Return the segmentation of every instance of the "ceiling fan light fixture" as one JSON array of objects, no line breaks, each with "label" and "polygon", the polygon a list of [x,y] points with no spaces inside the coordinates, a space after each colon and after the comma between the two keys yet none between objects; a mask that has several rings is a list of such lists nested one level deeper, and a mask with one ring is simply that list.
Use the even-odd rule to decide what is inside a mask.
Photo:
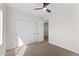
[{"label": "ceiling fan light fixture", "polygon": [[44,7],[43,10],[46,10],[48,8]]},{"label": "ceiling fan light fixture", "polygon": [[33,10],[41,10],[42,8],[42,10],[47,12],[50,13],[51,13],[51,10],[46,7],[50,4],[48,3],[43,3],[43,6],[40,8],[36,8]]}]

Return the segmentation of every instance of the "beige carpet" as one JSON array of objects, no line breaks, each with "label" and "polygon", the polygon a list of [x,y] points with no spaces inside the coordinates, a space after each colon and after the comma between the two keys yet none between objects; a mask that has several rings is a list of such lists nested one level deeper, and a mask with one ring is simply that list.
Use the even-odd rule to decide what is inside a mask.
[{"label": "beige carpet", "polygon": [[[67,50],[54,45],[49,44],[46,39],[44,42],[38,42],[27,45],[23,47],[22,48],[17,55],[21,56],[19,55],[28,56],[79,56],[79,54],[75,53],[72,52]],[[11,52],[13,52],[7,55],[12,55],[12,53],[14,52],[10,51]],[[10,52],[8,52],[8,53],[9,53]]]}]

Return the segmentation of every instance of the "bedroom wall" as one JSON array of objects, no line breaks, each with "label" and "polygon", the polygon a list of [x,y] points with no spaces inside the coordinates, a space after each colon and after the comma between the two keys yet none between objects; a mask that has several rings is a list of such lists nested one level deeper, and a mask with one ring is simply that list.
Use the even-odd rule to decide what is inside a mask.
[{"label": "bedroom wall", "polygon": [[62,4],[54,4],[55,8],[55,12],[53,14],[49,19],[50,19],[49,22],[49,43],[59,46],[74,52],[79,53],[79,4],[66,4],[62,3],[64,4],[60,3]]},{"label": "bedroom wall", "polygon": [[[2,11],[2,31],[0,32],[1,35],[1,32],[2,32],[2,40],[1,40],[2,41],[0,45],[0,56],[4,56],[6,52],[6,10],[5,10],[6,9],[6,5],[5,4],[0,4],[0,9]],[[0,25],[1,25],[1,24]],[[1,30],[1,29],[0,29]],[[1,38],[0,38],[1,39]]]},{"label": "bedroom wall", "polygon": [[[16,47],[18,47],[18,39],[17,39],[18,37],[17,36],[20,36],[21,39],[22,39],[23,42],[23,44],[21,44],[22,46],[23,44],[29,44],[29,43],[38,42],[38,41],[43,41],[44,39],[43,39],[43,35],[45,35],[43,34],[44,33],[43,30],[44,28],[43,28],[43,20],[39,19],[38,18],[32,15],[26,13],[23,13],[23,12],[8,7],[8,11],[7,11],[7,41],[6,42],[7,42],[7,51],[8,49],[11,49]],[[38,28],[38,32],[36,32],[37,30],[35,32],[33,32],[33,29],[34,27],[32,25],[38,24],[36,26]],[[29,39],[25,38],[27,35],[30,35],[30,38]],[[33,38],[33,35],[37,35]],[[38,39],[36,37],[39,37]],[[39,35],[41,36],[39,37]],[[21,24],[23,24],[21,25]],[[30,29],[28,30],[28,29]],[[39,34],[39,33],[41,33]],[[28,23],[29,23],[29,24]],[[32,24],[33,23],[33,24]],[[27,25],[28,24],[28,25]],[[38,25],[38,26],[37,26]],[[35,33],[36,32],[36,33]],[[29,33],[30,33],[30,34]],[[32,37],[31,36],[32,36]],[[28,41],[29,41],[29,42]]]}]

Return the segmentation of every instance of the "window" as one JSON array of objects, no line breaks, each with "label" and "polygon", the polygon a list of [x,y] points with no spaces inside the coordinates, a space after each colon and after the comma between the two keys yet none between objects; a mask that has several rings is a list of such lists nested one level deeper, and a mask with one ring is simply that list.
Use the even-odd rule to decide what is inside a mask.
[{"label": "window", "polygon": [[2,28],[3,24],[2,26],[3,21],[2,16],[2,10],[0,10],[0,45],[2,45]]}]

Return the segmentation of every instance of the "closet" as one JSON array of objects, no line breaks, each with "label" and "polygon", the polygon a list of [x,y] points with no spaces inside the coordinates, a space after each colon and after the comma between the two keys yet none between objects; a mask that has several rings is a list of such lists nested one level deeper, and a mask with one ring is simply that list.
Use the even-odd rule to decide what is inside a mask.
[{"label": "closet", "polygon": [[43,34],[44,36],[43,27],[43,22],[38,21],[40,22],[38,22],[26,21],[16,21],[16,26],[15,24],[16,28],[16,31],[15,36],[17,37],[16,40],[18,40],[18,36],[24,44],[27,44],[35,42],[43,41]]}]

